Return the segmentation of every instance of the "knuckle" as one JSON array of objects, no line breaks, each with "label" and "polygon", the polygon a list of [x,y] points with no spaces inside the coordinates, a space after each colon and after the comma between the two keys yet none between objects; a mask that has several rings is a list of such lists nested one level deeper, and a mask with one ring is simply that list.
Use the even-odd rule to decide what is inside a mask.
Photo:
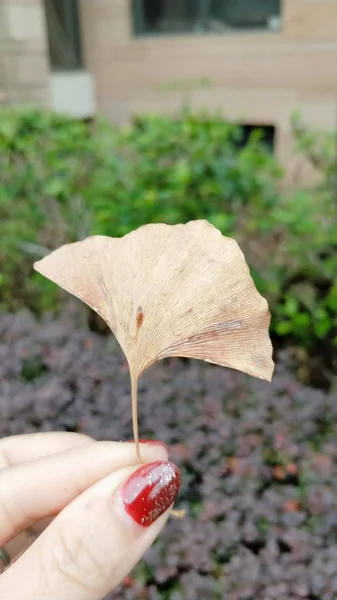
[{"label": "knuckle", "polygon": [[5,448],[4,444],[2,440],[0,440],[0,468],[7,468],[11,466],[11,464],[7,454],[5,450]]},{"label": "knuckle", "polygon": [[13,536],[17,534],[19,530],[21,522],[25,522],[26,518],[25,514],[20,509],[17,503],[13,503],[11,496],[9,487],[6,481],[3,485],[3,478],[0,473],[0,514],[1,536],[6,538],[10,535]]},{"label": "knuckle", "polygon": [[97,546],[97,542],[94,535],[90,535],[88,531],[78,530],[71,526],[58,526],[53,551],[53,565],[64,578],[79,588],[90,589],[96,589],[98,585],[105,581],[107,576],[107,571],[102,554]]}]

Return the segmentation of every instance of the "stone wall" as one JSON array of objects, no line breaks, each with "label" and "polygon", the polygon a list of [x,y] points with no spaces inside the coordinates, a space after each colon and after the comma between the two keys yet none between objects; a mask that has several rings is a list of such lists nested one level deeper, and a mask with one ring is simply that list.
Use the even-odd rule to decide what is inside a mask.
[{"label": "stone wall", "polygon": [[43,3],[42,0],[0,0],[0,103],[17,104],[27,103],[45,106],[49,106],[49,68]]}]

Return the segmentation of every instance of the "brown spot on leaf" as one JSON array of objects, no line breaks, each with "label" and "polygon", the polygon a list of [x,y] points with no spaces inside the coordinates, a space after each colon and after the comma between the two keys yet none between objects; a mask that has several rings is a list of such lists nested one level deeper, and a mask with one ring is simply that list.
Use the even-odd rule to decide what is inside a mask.
[{"label": "brown spot on leaf", "polygon": [[137,329],[139,329],[141,326],[143,322],[144,318],[144,314],[141,308],[139,308],[138,311],[137,315],[136,320]]}]

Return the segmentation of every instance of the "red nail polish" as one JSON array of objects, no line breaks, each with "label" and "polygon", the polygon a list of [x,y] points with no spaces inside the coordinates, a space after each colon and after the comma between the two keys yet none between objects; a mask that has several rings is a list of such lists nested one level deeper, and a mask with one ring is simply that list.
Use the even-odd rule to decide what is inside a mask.
[{"label": "red nail polish", "polygon": [[144,527],[148,527],[162,514],[169,508],[174,501],[179,490],[181,477],[178,469],[174,464],[164,461],[155,461],[157,462],[148,463],[138,468],[124,484],[121,489],[121,495],[125,510],[138,524]]},{"label": "red nail polish", "polygon": [[[159,440],[147,439],[139,439],[139,442],[143,444],[154,445],[160,445],[164,447],[168,450],[168,446],[163,442]],[[132,443],[134,443],[134,439],[130,440],[127,440],[127,442]]]}]

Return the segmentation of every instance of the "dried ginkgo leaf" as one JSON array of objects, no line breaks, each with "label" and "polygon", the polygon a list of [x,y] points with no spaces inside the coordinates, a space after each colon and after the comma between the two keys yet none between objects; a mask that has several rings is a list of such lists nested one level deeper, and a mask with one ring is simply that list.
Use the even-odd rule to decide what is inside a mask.
[{"label": "dried ginkgo leaf", "polygon": [[151,224],[142,227],[121,238],[95,236],[61,247],[33,265],[36,270],[86,303],[104,319],[115,335],[128,361],[131,376],[134,435],[139,457],[137,414],[137,381],[141,374],[154,362],[169,356],[190,357],[233,368],[263,379],[270,380],[273,372],[272,348],[268,332],[270,317],[266,300],[256,290],[243,254],[238,245],[233,239],[225,237],[207,222],[199,220],[180,225]]}]

